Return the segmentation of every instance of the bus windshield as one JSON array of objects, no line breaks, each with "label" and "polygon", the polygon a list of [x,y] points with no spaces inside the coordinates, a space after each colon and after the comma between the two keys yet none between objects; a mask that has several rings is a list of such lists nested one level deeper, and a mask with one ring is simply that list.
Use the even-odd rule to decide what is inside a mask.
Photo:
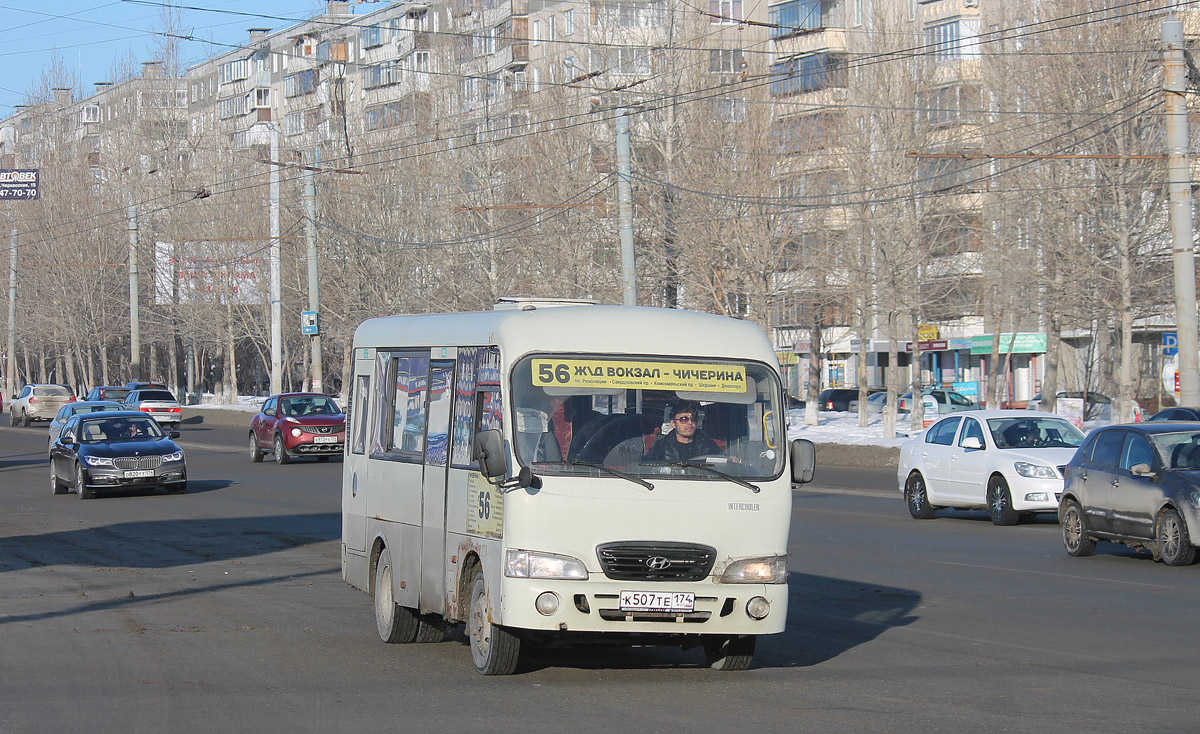
[{"label": "bus windshield", "polygon": [[518,461],[540,473],[602,476],[604,467],[642,478],[683,478],[723,482],[722,474],[744,480],[776,478],[784,467],[786,444],[780,382],[774,369],[762,363],[730,360],[600,355],[529,355],[513,366],[512,385],[515,449]]}]

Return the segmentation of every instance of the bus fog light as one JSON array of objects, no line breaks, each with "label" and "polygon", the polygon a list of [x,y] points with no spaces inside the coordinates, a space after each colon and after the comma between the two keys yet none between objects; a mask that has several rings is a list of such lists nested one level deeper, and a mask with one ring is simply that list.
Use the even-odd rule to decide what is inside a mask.
[{"label": "bus fog light", "polygon": [[760,596],[752,597],[747,603],[746,608],[747,615],[752,618],[758,620],[764,619],[770,613],[770,603],[764,598]]},{"label": "bus fog light", "polygon": [[1030,502],[1046,502],[1049,498],[1048,494],[1043,492],[1039,492],[1037,493],[1029,493],[1025,495],[1025,501]]},{"label": "bus fog light", "polygon": [[549,616],[557,612],[560,604],[557,594],[550,592],[543,592],[537,596],[535,603],[535,607],[539,613]]}]

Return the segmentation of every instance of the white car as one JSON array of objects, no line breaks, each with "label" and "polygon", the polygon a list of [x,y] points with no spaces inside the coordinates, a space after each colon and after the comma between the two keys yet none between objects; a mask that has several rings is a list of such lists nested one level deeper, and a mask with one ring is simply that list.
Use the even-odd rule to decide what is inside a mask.
[{"label": "white car", "polygon": [[1084,440],[1083,434],[1071,423],[1060,417],[1021,410],[985,410],[948,415],[902,445],[897,473],[898,483],[911,515],[917,519],[930,519],[938,508],[987,509],[996,525],[1014,525],[1022,513],[1056,512],[1064,483],[1063,469]]}]

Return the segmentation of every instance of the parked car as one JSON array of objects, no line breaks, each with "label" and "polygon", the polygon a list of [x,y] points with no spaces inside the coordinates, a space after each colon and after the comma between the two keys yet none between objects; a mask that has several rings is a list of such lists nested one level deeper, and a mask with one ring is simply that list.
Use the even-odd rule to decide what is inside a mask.
[{"label": "parked car", "polygon": [[848,411],[850,400],[858,400],[859,388],[829,388],[821,391],[818,397],[818,409],[824,411]]},{"label": "parked car", "polygon": [[52,443],[60,435],[62,428],[71,417],[77,414],[100,412],[122,411],[126,408],[120,403],[111,401],[75,401],[62,406],[50,423],[48,434],[48,444]]},{"label": "parked car", "polygon": [[124,388],[128,390],[151,388],[167,390],[167,386],[161,383],[156,382],[132,381],[125,384]]},{"label": "parked car", "polygon": [[[1084,420],[1092,420],[1111,421],[1111,398],[1097,392],[1088,392],[1086,395]],[[1083,391],[1058,391],[1056,394],[1057,398],[1072,398],[1079,399],[1085,397]],[[1027,410],[1040,410],[1041,395],[1039,393],[1025,405]]]},{"label": "parked car", "polygon": [[346,416],[329,396],[313,393],[287,393],[272,396],[265,401],[261,409],[251,420],[249,435],[250,457],[252,462],[260,462],[266,452],[271,452],[277,464],[287,464],[295,456],[314,456],[323,462],[333,455],[339,455],[344,451]]},{"label": "parked car", "polygon": [[130,388],[113,386],[95,386],[84,397],[84,401],[109,401],[122,402],[130,391]]},{"label": "parked car", "polygon": [[181,421],[182,413],[180,404],[169,390],[158,388],[133,388],[122,402],[126,409],[140,411],[149,415],[155,419],[169,430],[177,429]]},{"label": "parked car", "polygon": [[1200,539],[1200,509],[1195,498],[1200,497],[1200,423],[1154,422],[1101,427],[1093,431],[1066,467],[1066,479],[1059,511],[1064,546],[1069,556],[1091,555],[1098,541],[1116,542],[1151,551],[1155,559],[1170,565],[1190,565],[1196,557],[1195,543]]},{"label": "parked car", "polygon": [[[874,392],[867,397],[866,402],[866,413],[882,413],[886,404],[887,391],[881,391],[879,392]],[[859,409],[859,401],[857,398],[849,402],[848,410],[853,413],[857,413]]]},{"label": "parked car", "polygon": [[1193,422],[1200,421],[1200,409],[1195,408],[1174,407],[1170,408],[1165,408],[1147,419],[1148,422],[1172,421],[1186,421]]},{"label": "parked car", "polygon": [[9,407],[10,425],[28,426],[33,421],[50,421],[64,404],[75,401],[75,397],[67,387],[54,384],[30,384],[24,386],[11,402]]},{"label": "parked car", "polygon": [[1058,497],[1064,486],[1062,469],[1085,439],[1083,434],[1065,419],[1050,415],[1033,415],[1021,410],[987,410],[946,416],[901,446],[897,475],[899,488],[914,519],[930,519],[939,507],[987,509],[995,525],[1014,525],[1023,513],[1052,512],[1058,510]]},{"label": "parked car", "polygon": [[[981,410],[980,406],[969,398],[957,392],[940,388],[927,388],[922,391],[922,396],[932,398],[938,405],[938,415],[967,410]],[[897,411],[905,413],[912,411],[913,405],[912,392],[908,391],[898,399]]]},{"label": "parked car", "polygon": [[173,440],[179,436],[177,430],[166,434],[157,421],[140,412],[130,411],[83,413],[71,417],[63,427],[61,433],[50,445],[50,481],[53,494],[64,494],[71,488],[83,499],[90,499],[100,490],[146,487],[162,487],[175,494],[186,491],[187,476],[184,453]]}]

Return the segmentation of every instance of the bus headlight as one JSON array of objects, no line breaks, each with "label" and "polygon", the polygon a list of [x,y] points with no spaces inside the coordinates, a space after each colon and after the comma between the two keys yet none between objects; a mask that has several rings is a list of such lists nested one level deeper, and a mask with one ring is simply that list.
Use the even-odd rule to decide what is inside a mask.
[{"label": "bus headlight", "polygon": [[567,556],[514,549],[510,549],[506,551],[505,576],[513,578],[551,579],[566,580],[585,580],[589,577],[586,568],[580,560]]},{"label": "bus headlight", "polygon": [[786,556],[768,556],[731,561],[719,578],[719,583],[748,583],[779,584],[786,583],[787,575]]}]

